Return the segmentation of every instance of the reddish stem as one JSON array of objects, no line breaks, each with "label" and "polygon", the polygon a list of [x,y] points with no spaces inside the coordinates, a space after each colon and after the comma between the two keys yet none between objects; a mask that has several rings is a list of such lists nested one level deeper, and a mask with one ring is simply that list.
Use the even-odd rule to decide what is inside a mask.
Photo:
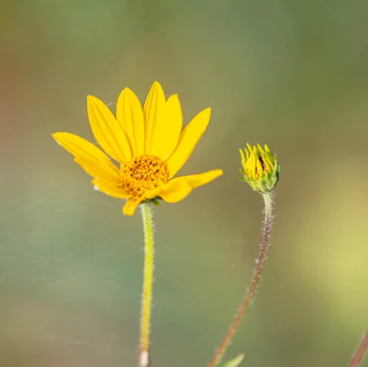
[{"label": "reddish stem", "polygon": [[364,357],[366,351],[368,347],[368,329],[367,329],[365,334],[362,339],[349,364],[348,367],[358,367],[359,365],[362,361]]},{"label": "reddish stem", "polygon": [[272,193],[265,193],[263,196],[265,204],[265,213],[263,234],[263,238],[259,254],[251,283],[244,300],[239,309],[226,335],[214,356],[207,366],[208,367],[214,367],[218,365],[238,328],[243,317],[247,309],[253,298],[259,284],[263,268],[264,263],[267,257],[267,253],[268,249],[272,223]]}]

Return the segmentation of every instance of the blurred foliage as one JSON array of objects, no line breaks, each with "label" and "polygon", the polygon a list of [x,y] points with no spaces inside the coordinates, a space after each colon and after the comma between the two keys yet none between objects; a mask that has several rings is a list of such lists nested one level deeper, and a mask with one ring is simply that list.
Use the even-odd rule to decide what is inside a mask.
[{"label": "blurred foliage", "polygon": [[235,367],[239,366],[243,359],[244,359],[244,355],[242,354],[241,354],[225,363],[223,366],[224,367]]},{"label": "blurred foliage", "polygon": [[121,214],[121,203],[93,191],[88,178],[50,138],[54,131],[70,131],[93,140],[86,116],[86,94],[95,95],[114,106],[119,90],[129,85],[143,100],[153,80],[159,80],[168,94],[179,93],[186,122],[207,105],[213,108],[211,124],[182,173],[192,173],[223,167],[225,175],[176,205],[164,205],[156,209],[157,255],[153,329],[153,360],[155,366],[204,366],[222,339],[249,282],[260,239],[261,205],[259,197],[237,179],[240,162],[238,150],[248,142],[271,145],[283,166],[276,199],[276,217],[270,253],[260,291],[227,355],[245,352],[244,366],[314,367],[346,365],[367,323],[368,295],[367,190],[368,76],[367,2],[334,0],[217,1],[69,0],[0,0],[0,253],[0,365],[22,367],[127,366],[136,364],[142,261],[142,231],[139,215],[128,219]]}]

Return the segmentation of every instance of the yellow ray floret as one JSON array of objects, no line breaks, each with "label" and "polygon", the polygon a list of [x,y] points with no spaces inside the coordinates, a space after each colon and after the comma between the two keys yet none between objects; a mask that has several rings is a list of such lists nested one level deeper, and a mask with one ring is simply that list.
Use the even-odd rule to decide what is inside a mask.
[{"label": "yellow ray floret", "polygon": [[[182,112],[178,96],[174,94],[167,99],[159,82],[154,82],[144,104],[143,108],[137,96],[128,88],[124,89],[119,96],[116,109],[116,117],[102,101],[90,95],[87,99],[87,108],[90,125],[95,138],[103,151],[95,145],[76,135],[65,132],[58,132],[53,134],[54,139],[65,149],[74,156],[74,160],[93,178],[92,183],[96,189],[110,196],[121,199],[128,199],[122,211],[127,215],[133,215],[138,205],[146,200],[161,198],[167,202],[173,203],[184,199],[192,190],[209,182],[223,174],[222,170],[213,170],[201,174],[173,178],[189,158],[199,140],[207,128],[210,118],[210,108],[201,111],[182,131],[183,121]],[[110,156],[117,162],[118,166],[111,161]]]}]

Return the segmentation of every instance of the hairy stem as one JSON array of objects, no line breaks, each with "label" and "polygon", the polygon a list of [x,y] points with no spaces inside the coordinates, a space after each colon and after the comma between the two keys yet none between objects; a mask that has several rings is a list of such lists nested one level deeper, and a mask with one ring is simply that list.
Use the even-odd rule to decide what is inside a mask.
[{"label": "hairy stem", "polygon": [[140,204],[144,229],[144,233],[145,247],[143,287],[141,309],[140,330],[139,353],[139,367],[149,367],[150,363],[149,349],[150,345],[151,314],[152,308],[152,287],[153,281],[154,259],[154,235],[152,211],[150,204],[146,203]]},{"label": "hairy stem", "polygon": [[264,219],[263,238],[259,254],[253,274],[253,276],[250,287],[247,291],[245,298],[238,311],[226,335],[217,351],[207,367],[214,367],[218,365],[225,353],[234,335],[237,330],[246,311],[254,296],[260,281],[264,263],[267,257],[267,253],[269,248],[269,244],[272,222],[272,192],[268,193],[264,193],[263,196],[265,208],[264,211],[265,216]]},{"label": "hairy stem", "polygon": [[348,366],[349,367],[358,367],[362,361],[364,357],[365,353],[368,348],[368,330],[367,328],[366,332],[363,337]]}]

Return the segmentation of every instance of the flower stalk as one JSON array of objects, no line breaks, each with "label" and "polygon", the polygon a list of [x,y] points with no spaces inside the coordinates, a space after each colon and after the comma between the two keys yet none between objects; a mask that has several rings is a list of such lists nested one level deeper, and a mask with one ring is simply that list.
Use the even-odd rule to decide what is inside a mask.
[{"label": "flower stalk", "polygon": [[152,308],[152,288],[153,282],[154,260],[154,236],[153,213],[152,208],[148,202],[140,204],[144,230],[144,269],[143,284],[141,310],[140,329],[139,352],[139,367],[149,367],[150,363],[149,351],[150,345],[151,314]]},{"label": "flower stalk", "polygon": [[368,348],[368,329],[367,329],[363,337],[348,366],[349,367],[358,367],[362,361]]},{"label": "flower stalk", "polygon": [[270,242],[270,237],[273,217],[272,212],[273,208],[273,204],[272,200],[273,192],[267,192],[262,194],[264,202],[264,220],[263,237],[259,255],[256,261],[256,266],[253,273],[251,284],[241,305],[227,333],[220,346],[217,350],[214,356],[207,366],[208,367],[214,367],[219,364],[240,324],[242,319],[250,304],[254,296],[259,284],[265,260],[266,260]]}]

